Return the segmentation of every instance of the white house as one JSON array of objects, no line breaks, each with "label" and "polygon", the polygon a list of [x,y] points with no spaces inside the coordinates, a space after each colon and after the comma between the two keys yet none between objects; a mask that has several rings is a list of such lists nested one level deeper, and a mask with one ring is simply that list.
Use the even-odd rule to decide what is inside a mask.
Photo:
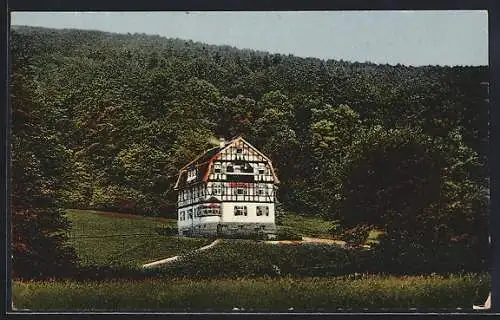
[{"label": "white house", "polygon": [[180,235],[233,235],[254,233],[267,234],[274,234],[276,230],[275,221],[275,195],[279,182],[271,163],[270,159],[241,137],[237,137],[230,141],[220,140],[220,145],[205,152],[180,169],[179,175],[175,187],[178,192],[178,230]]}]

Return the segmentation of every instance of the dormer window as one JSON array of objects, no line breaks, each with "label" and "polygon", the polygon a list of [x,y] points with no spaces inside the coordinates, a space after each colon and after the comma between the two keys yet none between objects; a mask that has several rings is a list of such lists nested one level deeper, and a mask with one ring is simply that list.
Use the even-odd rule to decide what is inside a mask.
[{"label": "dormer window", "polygon": [[188,171],[187,176],[187,181],[190,181],[196,178],[197,171],[195,170],[197,169],[192,169]]}]

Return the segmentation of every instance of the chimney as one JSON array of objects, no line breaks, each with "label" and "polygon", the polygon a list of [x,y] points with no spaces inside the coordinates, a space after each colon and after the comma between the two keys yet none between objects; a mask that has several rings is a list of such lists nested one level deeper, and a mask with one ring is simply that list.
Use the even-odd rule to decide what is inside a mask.
[{"label": "chimney", "polygon": [[219,144],[220,148],[223,148],[225,145],[225,141],[224,137],[220,137],[219,140]]}]

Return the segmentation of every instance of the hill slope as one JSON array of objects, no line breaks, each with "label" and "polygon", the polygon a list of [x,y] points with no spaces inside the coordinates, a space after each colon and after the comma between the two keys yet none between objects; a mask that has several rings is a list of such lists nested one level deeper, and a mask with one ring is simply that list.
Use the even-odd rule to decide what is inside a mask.
[{"label": "hill slope", "polygon": [[[488,79],[486,67],[408,67],[307,58],[253,51],[140,34],[115,34],[96,31],[60,30],[29,27],[13,27],[12,32],[13,73],[19,74],[30,90],[34,103],[44,111],[47,126],[55,129],[54,135],[72,154],[74,162],[64,200],[69,207],[86,207],[142,213],[160,213],[174,217],[176,196],[172,188],[178,168],[209,147],[216,136],[243,135],[273,160],[281,182],[279,197],[286,209],[306,215],[319,215],[335,218],[336,189],[341,183],[342,161],[351,156],[348,152],[358,132],[380,126],[386,130],[410,127],[419,129],[431,137],[448,139],[449,133],[458,130],[465,144],[481,155],[481,161],[486,162],[487,124],[488,114],[484,104],[484,88],[479,84]],[[488,177],[485,168],[473,173],[478,178]]]},{"label": "hill slope", "polygon": [[75,210],[68,210],[67,216],[72,223],[72,227],[69,236],[69,243],[75,248],[83,266],[123,266],[138,267],[143,264],[190,251],[209,243],[209,239],[181,238],[157,234],[156,228],[169,227],[176,227],[176,222],[169,219],[140,217],[135,215],[115,214],[95,211]]}]

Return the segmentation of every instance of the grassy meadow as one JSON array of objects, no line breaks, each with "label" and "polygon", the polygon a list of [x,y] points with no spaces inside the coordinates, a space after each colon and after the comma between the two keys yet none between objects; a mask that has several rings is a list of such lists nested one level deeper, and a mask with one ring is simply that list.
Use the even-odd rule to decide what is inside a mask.
[{"label": "grassy meadow", "polygon": [[138,281],[70,282],[13,282],[13,301],[17,309],[46,310],[133,310],[158,310],[165,309],[183,311],[206,310],[230,310],[235,307],[258,311],[273,310],[316,311],[320,309],[330,310],[338,308],[404,308],[459,308],[470,309],[473,303],[482,304],[490,289],[491,278],[488,274],[443,277],[439,276],[417,276],[413,277],[369,276],[324,278],[320,277],[299,278],[285,277],[276,279],[264,278],[214,279],[197,280],[187,279],[153,279]]},{"label": "grassy meadow", "polygon": [[[166,310],[181,311],[230,310],[234,308],[264,312],[278,310],[310,311],[343,309],[380,308],[471,308],[472,304],[482,304],[491,289],[491,277],[488,273],[453,275],[401,276],[358,273],[358,270],[369,270],[374,260],[371,250],[353,251],[334,245],[308,243],[297,245],[280,245],[251,240],[226,239],[210,250],[194,253],[189,252],[210,242],[210,239],[167,236],[156,233],[154,228],[175,226],[176,220],[81,210],[68,210],[67,215],[72,224],[69,242],[76,248],[82,266],[113,267],[128,267],[135,277],[111,274],[99,280],[94,279],[39,281],[13,281],[13,301],[16,309],[43,310]],[[284,222],[285,226],[304,236],[326,237],[331,224],[318,219],[289,215]],[[183,253],[181,260],[171,264],[150,270],[138,269],[141,264]],[[376,241],[379,232],[373,230],[368,241]]]},{"label": "grassy meadow", "polygon": [[[336,238],[334,230],[339,225],[335,222],[325,220],[319,217],[308,216],[304,216],[294,213],[287,213],[287,215],[283,217],[281,228],[289,231],[304,237],[313,237],[318,238],[340,240]],[[383,233],[381,230],[372,230],[369,234],[366,243],[368,245],[376,243],[379,235]]]},{"label": "grassy meadow", "polygon": [[[175,255],[184,254],[211,242],[211,239],[168,236],[158,234],[155,229],[165,227],[176,227],[176,220],[156,217],[147,217],[128,214],[114,213],[86,210],[67,210],[67,216],[73,225],[69,234],[69,244],[75,248],[82,266],[125,267],[138,267],[143,264]],[[345,261],[345,252],[336,246],[311,244],[303,245],[298,248],[291,246],[276,246],[250,240],[233,240],[225,239],[223,243],[215,248],[184,260],[184,263],[195,264],[188,270],[195,269],[197,265],[203,265],[203,270],[207,273],[213,274],[210,269],[211,264],[217,265],[221,275],[229,273],[244,276],[251,274],[260,275],[264,270],[269,270],[273,264],[291,266],[295,274],[299,266],[306,268],[322,268],[326,271],[333,261],[336,266],[340,261]],[[294,214],[286,215],[282,227],[302,236],[332,238],[330,229],[334,227],[334,223],[311,217],[305,218]],[[234,266],[229,270],[224,270],[226,265]]]},{"label": "grassy meadow", "polygon": [[326,221],[320,218],[316,217],[301,216],[301,215],[289,213],[283,217],[282,224],[281,228],[289,230],[299,235],[303,236],[325,238],[332,238],[332,230],[336,225],[333,221]]},{"label": "grassy meadow", "polygon": [[86,210],[68,210],[67,216],[72,225],[69,242],[76,250],[82,266],[116,266],[137,267],[143,264],[187,252],[210,243],[210,239],[196,238],[184,238],[160,235],[154,229],[160,227],[176,227],[176,220],[162,218],[146,217],[123,214],[117,214]]}]

